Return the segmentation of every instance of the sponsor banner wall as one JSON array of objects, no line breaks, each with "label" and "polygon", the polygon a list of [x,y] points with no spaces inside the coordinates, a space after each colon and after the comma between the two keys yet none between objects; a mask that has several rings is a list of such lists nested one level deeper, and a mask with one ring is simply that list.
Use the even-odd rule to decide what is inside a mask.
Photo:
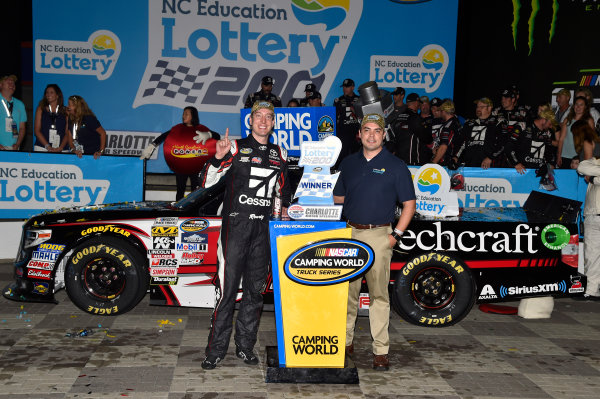
[{"label": "sponsor banner wall", "polygon": [[[449,171],[450,177],[459,172],[464,176],[464,190],[455,191],[458,195],[459,207],[522,207],[532,191],[540,191],[557,196],[584,202],[587,185],[582,177],[574,170],[554,170],[557,190],[549,191],[540,188],[540,177],[536,177],[535,170],[530,169],[523,175],[518,174],[515,169],[499,168],[486,169],[466,167],[455,171]],[[410,166],[411,174],[415,174],[419,167]]]},{"label": "sponsor banner wall", "polygon": [[86,206],[118,202],[143,200],[143,186],[144,176],[143,163],[136,158],[103,156],[96,160],[91,156],[84,156],[80,159],[73,155],[65,154],[3,152],[0,161],[0,219],[28,218],[43,211],[73,206]]},{"label": "sponsor banner wall", "polygon": [[[341,84],[345,78],[352,78],[357,85],[373,79],[385,90],[404,85],[408,91],[444,98],[453,96],[458,0],[404,1],[321,0],[317,1],[289,0],[274,2],[223,0],[146,0],[87,2],[68,0],[57,2],[33,0],[34,99],[40,99],[47,84],[57,82],[66,97],[77,93],[84,97],[106,130],[162,133],[181,121],[182,108],[193,105],[199,109],[201,123],[223,135],[228,127],[232,136],[241,136],[240,111],[248,94],[260,89],[260,79],[266,75],[274,77],[273,92],[281,97],[284,105],[292,97],[304,97],[304,86],[310,82],[316,83],[326,105],[342,94]],[[160,163],[159,171],[169,171],[160,156],[149,162],[148,171],[154,171],[153,163]],[[402,34],[415,33],[409,40],[397,40]],[[70,21],[60,25],[55,21]]]}]

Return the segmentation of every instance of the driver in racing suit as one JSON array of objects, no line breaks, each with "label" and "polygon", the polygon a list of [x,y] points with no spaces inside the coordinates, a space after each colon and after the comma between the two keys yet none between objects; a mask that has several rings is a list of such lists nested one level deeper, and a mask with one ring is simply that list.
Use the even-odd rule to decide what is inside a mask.
[{"label": "driver in racing suit", "polygon": [[216,300],[202,368],[213,369],[226,355],[232,331],[233,313],[241,278],[243,294],[235,326],[236,355],[248,364],[257,364],[258,360],[253,351],[257,338],[257,333],[263,302],[262,294],[268,273],[270,254],[268,223],[275,193],[281,197],[283,207],[282,214],[287,216],[290,194],[287,179],[287,153],[280,146],[267,142],[275,124],[274,106],[269,102],[261,101],[253,105],[249,120],[252,131],[248,137],[240,140],[230,140],[227,132],[224,139],[218,142],[215,156],[207,162],[200,175],[201,185],[206,188],[214,185],[226,173],[226,184],[222,214],[222,223],[218,249],[218,272],[215,281]]}]

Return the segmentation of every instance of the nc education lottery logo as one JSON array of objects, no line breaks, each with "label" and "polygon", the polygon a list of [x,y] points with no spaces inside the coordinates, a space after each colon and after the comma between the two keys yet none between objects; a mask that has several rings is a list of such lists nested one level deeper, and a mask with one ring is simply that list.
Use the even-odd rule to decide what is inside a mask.
[{"label": "nc education lottery logo", "polygon": [[107,30],[100,30],[91,34],[86,41],[72,41],[39,39],[35,41],[35,68],[37,73],[80,75],[87,75],[96,76],[98,80],[105,80],[111,76],[121,52],[121,44],[118,36]]},{"label": "nc education lottery logo", "polygon": [[0,162],[0,199],[5,209],[51,209],[69,206],[85,206],[103,203],[110,186],[109,180],[99,180],[85,179],[83,172],[77,165],[53,164],[20,163],[16,167],[14,163]]},{"label": "nc education lottery logo", "polygon": [[376,82],[379,87],[394,87],[401,86],[405,88],[423,89],[428,93],[436,91],[442,82],[447,68],[449,64],[449,57],[446,50],[441,46],[435,44],[431,44],[422,48],[417,56],[373,55],[370,60],[370,79]]},{"label": "nc education lottery logo", "polygon": [[226,0],[201,0],[188,2],[178,1],[149,1],[148,62],[133,104],[134,108],[147,104],[161,104],[182,108],[189,105],[202,104],[203,112],[238,113],[249,93],[260,90],[261,78],[266,75],[273,76],[276,93],[283,98],[302,97],[305,84],[310,81],[318,85],[323,96],[327,95],[344,59],[362,13],[363,0],[292,0],[273,2]]},{"label": "nc education lottery logo", "polygon": [[[433,216],[454,216],[458,215],[458,200],[456,192],[450,191],[450,179],[448,174],[444,168],[436,164],[427,164],[417,169],[413,176],[413,181],[417,203],[417,211],[419,214]],[[412,174],[415,169],[411,169]]]}]

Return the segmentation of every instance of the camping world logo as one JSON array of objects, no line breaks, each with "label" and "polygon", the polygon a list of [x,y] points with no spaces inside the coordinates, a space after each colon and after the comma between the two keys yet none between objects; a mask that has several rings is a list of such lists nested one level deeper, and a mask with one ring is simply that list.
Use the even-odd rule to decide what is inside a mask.
[{"label": "camping world logo", "polygon": [[292,0],[292,10],[296,18],[302,23],[306,25],[312,25],[322,23],[326,25],[326,31],[330,31],[340,25],[345,19],[350,7],[350,0],[318,0],[314,1],[306,0]]},{"label": "camping world logo", "polygon": [[428,194],[433,195],[439,191],[442,183],[442,178],[436,169],[432,168],[427,168],[418,175],[417,180],[417,184],[420,191],[430,193]]}]

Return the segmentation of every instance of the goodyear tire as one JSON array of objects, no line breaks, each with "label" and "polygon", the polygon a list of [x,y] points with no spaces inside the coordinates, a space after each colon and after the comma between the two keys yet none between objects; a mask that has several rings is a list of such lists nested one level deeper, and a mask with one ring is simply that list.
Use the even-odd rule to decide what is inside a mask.
[{"label": "goodyear tire", "polygon": [[148,288],[149,276],[145,268],[145,260],[134,247],[121,239],[110,237],[99,237],[91,239],[76,247],[67,265],[65,273],[65,284],[68,295],[74,304],[87,313],[101,315],[112,315],[125,313],[136,305],[144,296]]},{"label": "goodyear tire", "polygon": [[392,303],[395,311],[403,318],[409,322],[417,325],[429,327],[443,327],[453,325],[466,316],[471,309],[475,301],[475,284],[469,268],[462,262],[445,254],[432,252],[412,258],[397,274],[393,288]]}]

